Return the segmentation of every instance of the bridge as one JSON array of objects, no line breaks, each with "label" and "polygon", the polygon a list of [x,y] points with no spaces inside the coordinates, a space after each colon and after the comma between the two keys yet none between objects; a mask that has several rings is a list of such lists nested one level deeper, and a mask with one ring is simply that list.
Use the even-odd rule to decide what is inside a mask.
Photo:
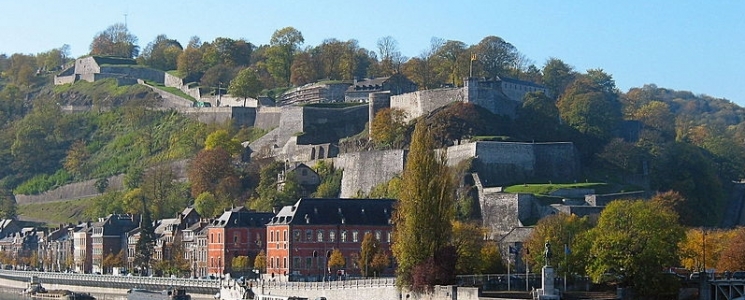
[{"label": "bridge", "polygon": [[4,270],[0,270],[0,279],[6,282],[14,282],[13,287],[25,287],[25,284],[33,277],[37,278],[47,288],[58,286],[83,287],[90,287],[92,293],[107,293],[126,294],[126,291],[133,288],[139,288],[151,290],[162,290],[171,287],[184,287],[190,293],[209,295],[213,295],[220,291],[220,280],[210,280],[179,278],[157,277],[122,276],[66,273]]},{"label": "bridge", "polygon": [[719,279],[715,280],[710,280],[705,286],[710,289],[707,291],[702,291],[702,300],[745,300],[745,280],[739,279]]}]

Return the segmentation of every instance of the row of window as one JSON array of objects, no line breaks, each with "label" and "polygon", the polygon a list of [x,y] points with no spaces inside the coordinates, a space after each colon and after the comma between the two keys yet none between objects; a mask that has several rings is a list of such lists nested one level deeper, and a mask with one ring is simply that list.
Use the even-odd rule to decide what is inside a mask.
[{"label": "row of window", "polygon": [[[293,242],[336,242],[337,238],[337,233],[334,229],[327,232],[324,230],[305,230],[305,234],[303,237],[302,230],[293,230]],[[281,235],[279,230],[270,230],[269,240],[270,242],[279,241],[287,241],[287,230],[283,230]],[[351,242],[359,242],[364,235],[360,235],[359,230],[351,230]],[[339,240],[343,243],[348,242],[350,233],[346,230],[341,230],[339,234]],[[383,231],[378,230],[374,232],[374,237],[379,241],[383,241]],[[385,231],[385,241],[390,244],[391,241],[391,231]],[[365,231],[364,234],[372,233],[370,231]]]}]

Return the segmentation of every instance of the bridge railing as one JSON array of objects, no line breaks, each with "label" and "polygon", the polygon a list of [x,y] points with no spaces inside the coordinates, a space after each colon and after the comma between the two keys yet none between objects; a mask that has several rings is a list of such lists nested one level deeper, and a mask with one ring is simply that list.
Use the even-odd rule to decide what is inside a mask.
[{"label": "bridge railing", "polygon": [[292,290],[323,289],[347,289],[373,287],[384,287],[395,286],[396,282],[395,278],[371,278],[369,279],[355,279],[334,281],[314,282],[293,282],[281,281],[263,280],[257,284],[261,285],[266,288],[280,288]]}]

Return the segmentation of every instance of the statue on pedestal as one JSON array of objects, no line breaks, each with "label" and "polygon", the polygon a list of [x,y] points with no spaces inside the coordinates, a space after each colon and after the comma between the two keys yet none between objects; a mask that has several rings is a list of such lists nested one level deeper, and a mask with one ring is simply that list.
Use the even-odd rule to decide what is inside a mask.
[{"label": "statue on pedestal", "polygon": [[549,242],[550,241],[546,241],[545,246],[544,256],[545,260],[545,266],[547,266],[550,264],[550,260],[552,257],[551,246]]}]

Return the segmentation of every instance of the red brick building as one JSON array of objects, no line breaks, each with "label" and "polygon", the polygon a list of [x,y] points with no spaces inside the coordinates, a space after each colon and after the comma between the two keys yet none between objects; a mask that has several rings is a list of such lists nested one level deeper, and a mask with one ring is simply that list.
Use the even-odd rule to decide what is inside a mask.
[{"label": "red brick building", "polygon": [[390,253],[391,235],[392,230],[391,219],[395,199],[310,199],[301,199],[291,206],[285,206],[267,225],[267,277],[272,278],[280,278],[286,280],[319,280],[330,273],[335,273],[340,270],[328,270],[328,259],[333,249],[340,249],[346,261],[345,272],[349,274],[360,274],[355,262],[359,254],[364,235],[368,232],[373,233],[385,251]]},{"label": "red brick building", "polygon": [[207,271],[209,274],[220,275],[232,272],[232,259],[239,256],[249,256],[253,260],[266,244],[266,229],[265,224],[269,222],[274,215],[273,213],[259,212],[249,210],[244,207],[238,207],[226,211],[218,218],[213,221],[207,228]]}]

